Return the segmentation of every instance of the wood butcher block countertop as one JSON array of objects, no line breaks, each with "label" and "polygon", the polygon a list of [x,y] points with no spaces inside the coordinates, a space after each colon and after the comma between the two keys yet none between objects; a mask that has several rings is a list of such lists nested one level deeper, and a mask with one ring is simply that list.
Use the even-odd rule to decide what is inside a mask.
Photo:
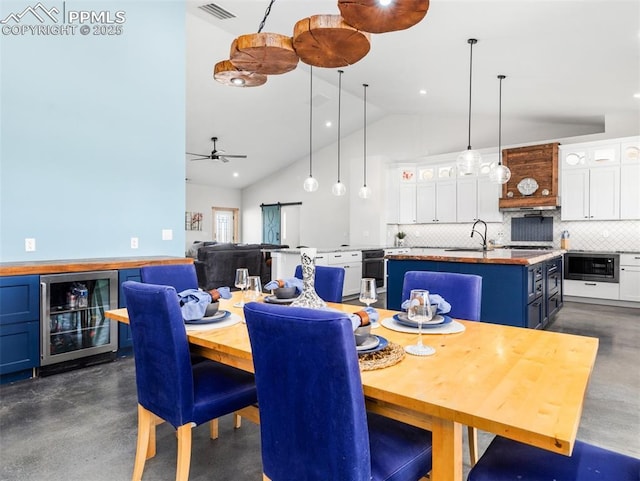
[{"label": "wood butcher block countertop", "polygon": [[81,272],[97,270],[114,270],[136,268],[151,265],[182,264],[194,263],[192,258],[186,258],[163,256],[150,256],[146,257],[91,258],[85,259],[57,260],[47,260],[27,262],[14,262],[0,263],[0,277],[4,276],[63,273],[74,272]]},{"label": "wood butcher block countertop", "polygon": [[564,250],[537,250],[503,249],[500,248],[485,252],[479,251],[474,251],[435,249],[426,248],[422,249],[416,248],[412,248],[410,253],[406,254],[387,255],[386,258],[392,260],[416,260],[465,263],[503,264],[514,265],[533,265],[563,255]]}]

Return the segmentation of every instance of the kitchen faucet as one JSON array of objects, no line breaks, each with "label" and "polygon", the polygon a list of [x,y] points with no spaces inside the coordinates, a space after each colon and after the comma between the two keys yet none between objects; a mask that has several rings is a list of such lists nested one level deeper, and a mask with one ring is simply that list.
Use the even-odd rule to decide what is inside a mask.
[{"label": "kitchen faucet", "polygon": [[[479,219],[474,222],[472,229],[470,237],[473,237],[474,233],[478,233],[481,236],[482,240],[482,245],[483,251],[484,251],[488,250],[487,241],[486,243],[487,233],[487,226],[486,222],[480,219]],[[479,232],[475,228],[478,223],[482,223],[484,226],[484,235]]]}]

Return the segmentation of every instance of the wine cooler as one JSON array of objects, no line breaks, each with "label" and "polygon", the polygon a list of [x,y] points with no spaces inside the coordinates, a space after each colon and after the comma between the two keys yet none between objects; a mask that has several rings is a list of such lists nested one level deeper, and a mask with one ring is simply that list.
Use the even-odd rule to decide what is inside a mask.
[{"label": "wine cooler", "polygon": [[95,271],[88,272],[48,275],[41,275],[41,366],[45,366],[41,371],[42,375],[46,373],[46,366],[56,365],[61,369],[64,362],[70,368],[88,364],[92,361],[99,362],[114,358],[118,346],[117,331],[117,322],[106,318],[105,311],[118,308],[118,278],[117,271]]}]

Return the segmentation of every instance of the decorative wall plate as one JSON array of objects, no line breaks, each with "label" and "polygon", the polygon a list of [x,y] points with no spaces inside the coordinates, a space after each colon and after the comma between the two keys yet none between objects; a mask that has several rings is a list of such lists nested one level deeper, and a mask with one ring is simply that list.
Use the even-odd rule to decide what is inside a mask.
[{"label": "decorative wall plate", "polygon": [[532,178],[524,178],[518,183],[517,187],[520,193],[524,195],[531,195],[536,192],[539,186],[536,180]]}]

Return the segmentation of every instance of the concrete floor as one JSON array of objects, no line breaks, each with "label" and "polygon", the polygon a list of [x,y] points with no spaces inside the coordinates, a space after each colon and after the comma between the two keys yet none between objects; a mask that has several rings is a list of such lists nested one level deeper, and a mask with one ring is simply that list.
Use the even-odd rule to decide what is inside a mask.
[{"label": "concrete floor", "polygon": [[[136,439],[136,398],[133,359],[126,358],[110,363],[0,387],[0,481],[103,481],[126,480],[131,478]],[[640,310],[587,304],[566,303],[549,330],[594,336],[600,338],[600,349],[588,393],[578,437],[583,440],[640,458]],[[208,439],[208,426],[200,426],[194,430],[190,480],[261,480],[261,469],[259,428],[246,420],[240,430],[233,430],[232,417],[226,416],[220,420],[220,438],[215,441]],[[176,440],[173,428],[165,424],[158,427],[158,455],[145,465],[144,480],[175,480]],[[480,433],[480,445],[483,450],[493,436],[488,433]]]}]

